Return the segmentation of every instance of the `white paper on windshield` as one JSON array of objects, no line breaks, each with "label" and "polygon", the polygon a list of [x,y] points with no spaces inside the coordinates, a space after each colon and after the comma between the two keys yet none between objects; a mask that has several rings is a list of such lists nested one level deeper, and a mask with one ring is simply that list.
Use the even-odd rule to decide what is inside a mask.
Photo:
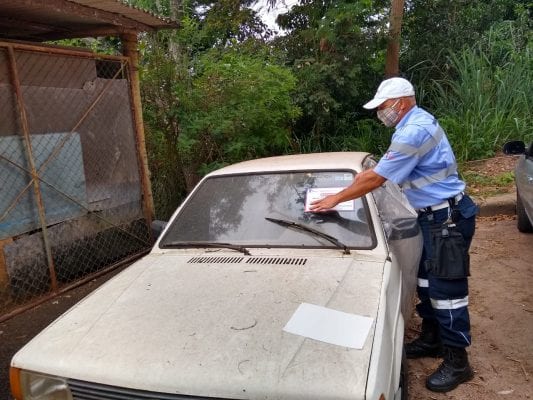
[{"label": "white paper on windshield", "polygon": [[[305,207],[304,211],[309,212],[310,210],[310,204],[315,201],[337,193],[344,189],[344,187],[331,187],[329,188],[311,188],[307,189]],[[343,211],[354,211],[355,207],[355,203],[353,199],[348,201],[342,202],[335,206],[332,210]]]},{"label": "white paper on windshield", "polygon": [[368,335],[373,322],[373,318],[343,312],[324,307],[319,306],[306,303],[302,303],[294,313],[283,329],[284,331],[323,342],[356,349],[362,349]]}]

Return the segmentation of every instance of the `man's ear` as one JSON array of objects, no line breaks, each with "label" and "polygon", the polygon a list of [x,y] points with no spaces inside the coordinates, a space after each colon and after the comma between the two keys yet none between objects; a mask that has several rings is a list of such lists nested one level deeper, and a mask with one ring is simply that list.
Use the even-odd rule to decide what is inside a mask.
[{"label": "man's ear", "polygon": [[399,107],[400,105],[399,110],[403,112],[404,111],[407,109],[408,105],[408,104],[405,97],[401,97],[403,98],[400,98]]}]

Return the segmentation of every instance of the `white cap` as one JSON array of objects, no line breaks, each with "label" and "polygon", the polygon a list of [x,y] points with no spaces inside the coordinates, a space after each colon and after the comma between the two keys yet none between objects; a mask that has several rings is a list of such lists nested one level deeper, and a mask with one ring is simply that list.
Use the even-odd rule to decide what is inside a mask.
[{"label": "white cap", "polygon": [[395,77],[383,81],[379,86],[375,95],[374,98],[363,106],[366,109],[373,109],[379,106],[384,102],[389,99],[394,99],[402,97],[413,96],[415,95],[414,89],[411,83],[403,78]]}]

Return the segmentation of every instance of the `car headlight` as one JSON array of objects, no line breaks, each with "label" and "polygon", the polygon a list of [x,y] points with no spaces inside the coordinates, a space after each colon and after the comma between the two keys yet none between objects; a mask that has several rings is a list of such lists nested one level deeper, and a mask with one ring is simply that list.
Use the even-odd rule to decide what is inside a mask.
[{"label": "car headlight", "polygon": [[28,371],[15,368],[11,368],[10,374],[12,391],[13,395],[18,400],[72,400],[72,396],[66,379]]}]

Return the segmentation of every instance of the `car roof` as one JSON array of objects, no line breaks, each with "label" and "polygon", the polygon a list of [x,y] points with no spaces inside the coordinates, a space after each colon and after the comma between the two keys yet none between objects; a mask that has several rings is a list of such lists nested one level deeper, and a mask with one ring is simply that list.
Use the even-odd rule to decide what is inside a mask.
[{"label": "car roof", "polygon": [[291,171],[302,170],[341,170],[346,169],[358,171],[362,171],[362,163],[369,154],[365,152],[327,152],[323,153],[312,153],[271,157],[258,159],[237,163],[220,169],[209,174],[211,176],[261,172]]}]

